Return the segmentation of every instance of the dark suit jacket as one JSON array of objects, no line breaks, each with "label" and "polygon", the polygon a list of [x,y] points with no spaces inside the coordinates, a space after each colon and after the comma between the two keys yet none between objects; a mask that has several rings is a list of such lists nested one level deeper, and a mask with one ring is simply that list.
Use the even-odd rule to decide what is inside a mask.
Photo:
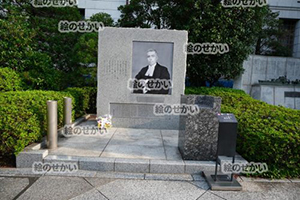
[{"label": "dark suit jacket", "polygon": [[[154,70],[153,75],[152,77],[146,76],[145,75],[148,69],[148,66],[145,67],[140,70],[140,72],[134,77],[138,80],[143,79],[163,79],[170,80],[170,75],[167,68],[163,66],[162,66],[157,63]],[[169,89],[166,90],[162,89],[160,90],[152,90],[147,92],[146,94],[167,94],[169,93]],[[143,91],[141,90],[134,90],[134,93],[143,93]],[[136,86],[133,87],[136,88]]]}]

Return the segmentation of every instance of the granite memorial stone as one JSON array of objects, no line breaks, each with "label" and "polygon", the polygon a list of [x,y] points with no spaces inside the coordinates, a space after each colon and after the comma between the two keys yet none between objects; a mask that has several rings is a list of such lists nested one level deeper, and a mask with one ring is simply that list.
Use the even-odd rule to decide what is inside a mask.
[{"label": "granite memorial stone", "polygon": [[[114,127],[133,128],[173,129],[179,129],[179,116],[155,116],[153,109],[156,103],[173,104],[180,104],[180,96],[184,94],[185,86],[186,62],[186,54],[184,51],[184,46],[188,41],[188,31],[166,30],[143,29],[137,28],[112,28],[108,27],[99,33],[98,68],[97,116],[101,116],[107,114],[112,114],[112,123]],[[155,79],[164,80],[172,83],[172,87],[159,90],[155,90],[144,85],[137,91],[131,84],[133,79],[139,83],[145,80],[146,84],[151,83],[150,78]]]},{"label": "granite memorial stone", "polygon": [[217,97],[210,96],[194,95],[182,95],[181,100],[181,104],[193,104],[198,106],[200,110],[197,114],[193,115],[190,114],[185,116],[181,114],[180,118],[179,141],[178,143],[179,150],[184,160],[215,160],[217,151],[218,131],[219,124],[217,114],[221,112],[221,98]]}]

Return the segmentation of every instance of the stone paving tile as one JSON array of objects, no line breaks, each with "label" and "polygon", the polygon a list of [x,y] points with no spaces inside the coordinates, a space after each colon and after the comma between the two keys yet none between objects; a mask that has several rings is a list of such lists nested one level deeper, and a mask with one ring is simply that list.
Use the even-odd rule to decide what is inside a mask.
[{"label": "stone paving tile", "polygon": [[140,146],[122,145],[108,145],[104,151],[101,155],[101,157],[102,157],[124,158],[143,159],[166,159],[166,158],[163,147],[151,146]]},{"label": "stone paving tile", "polygon": [[247,181],[262,182],[292,182],[288,179],[275,179],[259,178],[254,178],[250,177],[240,176],[240,177],[243,181]]},{"label": "stone paving tile", "polygon": [[201,189],[206,191],[207,190],[210,188],[207,182],[205,181],[191,181],[190,183]]},{"label": "stone paving tile", "polygon": [[126,172],[143,173],[149,173],[150,167],[150,161],[149,160],[139,159],[118,159],[118,157],[115,161],[115,171],[120,172]]},{"label": "stone paving tile", "polygon": [[145,178],[145,174],[141,173],[130,173],[114,172],[97,172],[95,176],[95,177],[102,178],[120,179],[140,179],[140,180]]},{"label": "stone paving tile", "polygon": [[115,135],[111,140],[109,143],[109,145],[117,145],[126,146],[130,145],[147,146],[157,146],[161,147],[163,146],[163,142],[162,142],[161,138],[154,138],[150,137],[146,138],[141,136],[142,137],[137,137],[133,138],[125,136],[119,135]]},{"label": "stone paving tile", "polygon": [[290,192],[294,193],[293,192],[298,194],[300,198],[300,183],[284,183],[276,182],[278,183],[272,182],[271,185],[273,186],[272,191],[276,192],[280,192],[285,191],[289,193]]},{"label": "stone paving tile", "polygon": [[16,158],[16,166],[19,168],[30,168],[33,164],[35,162],[42,162],[44,157],[48,155],[49,151],[44,149],[40,150],[25,150],[19,153]]},{"label": "stone paving tile", "polygon": [[185,170],[183,169],[185,168],[184,163],[183,161],[159,160],[150,160],[150,173],[170,173],[174,174],[179,173],[184,173]]},{"label": "stone paving tile", "polygon": [[293,185],[293,183],[284,183],[280,182],[276,183],[272,182],[254,182],[247,181],[249,182],[241,182],[243,189],[242,191],[210,191],[213,193],[217,195],[226,199],[269,199],[273,199],[277,200],[282,199],[282,200],[287,199],[287,200],[294,199],[299,199],[300,193],[300,184]]},{"label": "stone paving tile", "polygon": [[145,179],[148,180],[162,180],[179,181],[193,181],[193,179],[191,175],[187,174],[145,174]]},{"label": "stone paving tile", "polygon": [[98,190],[94,189],[91,190],[87,192],[77,196],[77,197],[72,198],[71,200],[89,200],[93,199],[102,200],[107,200],[107,198],[101,194]]},{"label": "stone paving tile", "polygon": [[243,182],[239,182],[242,186],[243,190],[241,191],[246,192],[263,192],[272,190],[273,186],[269,183],[263,182],[254,182],[246,181],[248,182],[241,181]]},{"label": "stone paving tile", "polygon": [[57,149],[53,150],[49,150],[49,155],[58,155],[77,156],[81,156],[98,157],[102,152],[106,145],[106,143],[104,144],[94,144],[76,143],[69,143],[65,144],[59,145]]},{"label": "stone paving tile", "polygon": [[44,176],[42,175],[46,173],[47,172],[39,173],[35,173],[33,170],[33,168],[0,168],[0,176],[18,176],[33,177],[37,177]]},{"label": "stone paving tile", "polygon": [[74,137],[70,137],[63,141],[58,143],[58,146],[62,145],[68,147],[76,147],[76,145],[82,146],[81,145],[85,144],[92,148],[97,147],[97,145],[101,145],[105,144],[106,145],[109,140],[111,136],[108,138],[103,138],[92,136],[72,136]]},{"label": "stone paving tile", "polygon": [[163,138],[168,137],[177,138],[178,141],[178,139],[179,131],[177,130],[161,130],[161,131]]},{"label": "stone paving tile", "polygon": [[29,185],[29,179],[27,178],[23,178],[5,177],[0,177],[0,199],[13,199],[23,190]]},{"label": "stone paving tile", "polygon": [[178,138],[174,137],[163,137],[163,140],[164,146],[169,147],[174,147],[178,148]]},{"label": "stone paving tile", "polygon": [[79,159],[79,169],[84,170],[88,170],[105,171],[114,171],[114,165],[115,159],[113,158],[99,158],[101,157],[90,158],[86,157],[88,158],[83,158]]},{"label": "stone paving tile", "polygon": [[[91,137],[73,137],[76,138],[76,141],[67,141],[63,143],[58,144],[58,148],[62,147],[75,149],[92,150],[97,151],[101,150],[102,151],[104,146],[106,146],[109,140],[110,139],[104,139],[106,140],[100,139],[94,139]],[[88,140],[82,139],[84,138],[88,138]]]},{"label": "stone paving tile", "polygon": [[178,149],[178,147],[171,147],[165,146],[165,149],[167,160],[182,160],[181,154],[180,153]]},{"label": "stone paving tile", "polygon": [[60,155],[49,155],[47,156],[43,159],[45,164],[45,160],[47,162],[60,162],[58,161],[66,162],[70,162],[68,161],[73,162],[78,162],[79,159],[84,157],[76,156]]},{"label": "stone paving tile", "polygon": [[65,173],[49,172],[46,173],[45,176],[61,176],[66,177],[64,176],[71,177],[93,177],[95,176],[97,172],[95,171],[94,171],[78,170],[78,171],[66,173],[65,171]]},{"label": "stone paving tile", "polygon": [[194,161],[186,160],[184,161],[185,165],[185,173],[189,173],[192,174],[197,173],[201,173],[203,171],[210,171],[214,172],[215,168],[215,162],[211,161]]},{"label": "stone paving tile", "polygon": [[193,185],[185,181],[164,181],[142,180],[117,180],[115,181],[97,188],[102,193],[109,199],[118,200],[134,200],[136,199],[141,200],[146,199],[144,200],[158,199],[171,200],[196,199],[206,191]]},{"label": "stone paving tile", "polygon": [[196,200],[222,200],[225,198],[222,198],[208,191],[206,191],[201,197]]},{"label": "stone paving tile", "polygon": [[92,189],[94,188],[82,178],[74,177],[61,177],[43,176],[45,177],[40,177],[36,182],[21,195],[18,199],[22,200],[22,199],[26,200],[30,199],[31,200],[35,200],[35,199],[39,200],[43,199],[48,200],[69,199],[73,197],[75,197]]},{"label": "stone paving tile", "polygon": [[204,177],[200,174],[192,174],[193,180],[196,181],[206,181]]},{"label": "stone paving tile", "polygon": [[291,182],[296,183],[300,183],[300,179],[289,179]]},{"label": "stone paving tile", "polygon": [[263,193],[254,192],[250,192],[232,191],[209,191],[209,192],[218,196],[224,199],[233,200],[239,200],[243,199],[247,200],[270,199]]},{"label": "stone paving tile", "polygon": [[99,187],[107,184],[116,180],[117,179],[107,178],[92,177],[90,178],[86,178],[84,179],[94,187]]},{"label": "stone paving tile", "polygon": [[156,129],[132,129],[122,128],[118,128],[118,129],[115,134],[116,137],[121,136],[129,138],[161,138],[161,135],[160,130]]}]

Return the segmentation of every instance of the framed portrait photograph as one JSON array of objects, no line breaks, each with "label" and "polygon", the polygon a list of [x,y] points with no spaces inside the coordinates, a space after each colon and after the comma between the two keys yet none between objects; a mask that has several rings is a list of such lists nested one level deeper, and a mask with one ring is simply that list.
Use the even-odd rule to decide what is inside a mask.
[{"label": "framed portrait photograph", "polygon": [[169,42],[133,41],[132,60],[132,80],[134,80],[133,93],[140,94],[172,95],[172,86],[173,58],[174,44]]}]

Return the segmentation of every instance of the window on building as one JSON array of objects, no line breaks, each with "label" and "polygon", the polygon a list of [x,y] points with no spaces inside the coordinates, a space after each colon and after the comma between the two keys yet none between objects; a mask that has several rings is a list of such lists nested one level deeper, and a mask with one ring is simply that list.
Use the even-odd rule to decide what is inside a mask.
[{"label": "window on building", "polygon": [[85,9],[79,9],[80,14],[82,17],[82,19],[85,19]]},{"label": "window on building", "polygon": [[282,44],[292,50],[293,50],[294,42],[295,33],[295,29],[297,21],[298,20],[292,19],[281,19],[283,22],[283,28],[287,31],[286,33],[280,40]]}]

